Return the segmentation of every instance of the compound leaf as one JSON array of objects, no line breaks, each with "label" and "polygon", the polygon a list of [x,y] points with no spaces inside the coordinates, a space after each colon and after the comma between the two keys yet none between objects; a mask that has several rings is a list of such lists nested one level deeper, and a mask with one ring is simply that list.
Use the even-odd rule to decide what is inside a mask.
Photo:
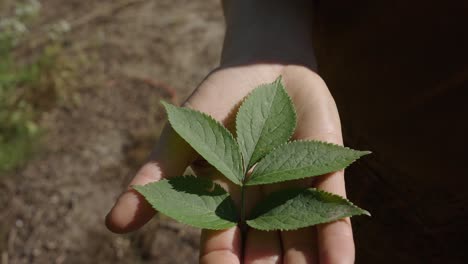
[{"label": "compound leaf", "polygon": [[296,124],[296,113],[291,99],[288,95],[281,82],[281,76],[275,82],[257,87],[246,99],[241,106],[236,117],[236,124],[237,138],[243,157],[246,171],[273,149],[278,146],[285,143],[290,138],[294,131]]},{"label": "compound leaf", "polygon": [[162,180],[156,182],[147,184],[143,186],[133,186],[134,189],[144,196],[153,208],[170,217],[182,223],[200,228],[219,230],[220,229],[226,229],[235,226],[238,220],[236,208],[229,195],[223,188],[206,178],[199,178],[191,176],[181,176]]},{"label": "compound leaf", "polygon": [[251,185],[267,184],[321,175],[343,169],[362,156],[371,153],[367,151],[358,151],[333,144],[317,141],[296,141],[282,145],[270,153],[262,160],[257,164],[246,184]]},{"label": "compound leaf", "polygon": [[300,228],[335,221],[347,217],[364,214],[370,215],[368,212],[354,205],[346,199],[336,195],[316,189],[312,188],[308,189],[300,189],[284,190],[273,193],[262,202],[253,210],[251,220],[246,221],[248,225],[256,229],[263,230],[294,230]]},{"label": "compound leaf", "polygon": [[163,102],[168,114],[168,120],[175,131],[186,141],[209,163],[233,182],[240,186],[244,176],[242,162],[242,158],[239,146],[230,132],[221,124],[208,115],[191,109],[181,107],[177,107]]}]

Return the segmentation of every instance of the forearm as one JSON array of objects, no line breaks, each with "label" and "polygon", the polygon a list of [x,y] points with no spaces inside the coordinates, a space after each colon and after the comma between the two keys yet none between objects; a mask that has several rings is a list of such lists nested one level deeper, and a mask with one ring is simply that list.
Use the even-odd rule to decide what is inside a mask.
[{"label": "forearm", "polygon": [[221,67],[259,63],[291,64],[304,65],[316,71],[316,63],[312,43],[312,21],[313,5],[312,0],[225,0],[223,4],[226,20],[226,33],[223,48],[221,63]]}]

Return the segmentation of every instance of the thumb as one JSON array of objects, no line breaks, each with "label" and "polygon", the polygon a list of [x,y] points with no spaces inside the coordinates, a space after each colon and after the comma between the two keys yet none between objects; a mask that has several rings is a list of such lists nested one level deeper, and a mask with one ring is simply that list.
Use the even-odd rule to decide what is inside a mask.
[{"label": "thumb", "polygon": [[163,178],[167,178],[182,175],[186,168],[195,159],[196,154],[192,148],[167,124],[162,133],[159,141],[150,157],[148,162],[140,169],[130,183],[126,190],[120,195],[115,204],[106,217],[106,225],[109,230],[116,233],[124,233],[136,230],[142,226],[154,216],[155,211],[142,195],[131,188],[132,185],[142,185],[157,181]]}]

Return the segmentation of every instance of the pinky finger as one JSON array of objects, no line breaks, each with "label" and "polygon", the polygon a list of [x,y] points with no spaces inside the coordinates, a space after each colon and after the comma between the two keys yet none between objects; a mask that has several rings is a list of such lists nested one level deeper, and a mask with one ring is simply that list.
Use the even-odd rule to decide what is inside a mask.
[{"label": "pinky finger", "polygon": [[[319,255],[320,263],[337,263],[350,264],[354,263],[355,257],[355,249],[352,228],[350,218],[345,218],[331,223],[319,225],[317,228],[318,235]],[[321,189],[334,193],[344,197],[346,196],[344,181],[344,175],[342,171],[323,176],[316,186]]]}]

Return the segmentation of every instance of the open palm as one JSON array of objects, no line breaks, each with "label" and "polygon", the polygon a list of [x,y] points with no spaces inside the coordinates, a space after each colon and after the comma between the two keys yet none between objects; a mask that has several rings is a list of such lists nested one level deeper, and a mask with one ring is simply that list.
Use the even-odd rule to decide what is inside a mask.
[{"label": "open palm", "polygon": [[[184,105],[209,114],[229,128],[233,127],[234,115],[241,101],[258,85],[272,82],[281,74],[286,88],[294,103],[297,113],[298,123],[293,139],[314,139],[342,144],[340,121],[334,101],[322,79],[315,73],[303,67],[261,64],[247,66],[219,69],[208,76],[187,100]],[[246,238],[242,239],[239,227],[219,231],[203,230],[200,251],[200,263],[354,263],[354,247],[351,226],[348,218],[335,222],[293,231],[280,232],[276,231],[268,232],[249,229]],[[239,201],[239,187],[231,183],[199,157],[171,128],[167,126],[152,154],[149,162],[140,169],[130,185],[140,185],[166,178],[182,175],[187,166],[191,166],[197,175],[212,178],[226,188],[235,200]],[[141,195],[130,189],[121,195],[107,217],[106,224],[112,231],[122,233],[138,229],[156,213]],[[345,197],[345,188],[343,170],[319,178],[282,183],[268,186],[253,186],[249,188],[246,197],[247,211],[254,206],[257,201],[270,192],[293,185],[313,186]]]}]

